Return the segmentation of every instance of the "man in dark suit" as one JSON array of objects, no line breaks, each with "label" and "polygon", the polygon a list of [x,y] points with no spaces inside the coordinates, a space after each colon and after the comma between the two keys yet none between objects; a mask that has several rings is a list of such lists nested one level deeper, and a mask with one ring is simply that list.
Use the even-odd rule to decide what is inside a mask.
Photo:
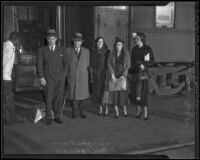
[{"label": "man in dark suit", "polygon": [[47,46],[44,46],[39,49],[38,58],[38,65],[37,63],[39,77],[42,85],[44,86],[45,97],[46,109],[46,113],[47,125],[51,125],[53,121],[53,117],[52,112],[53,110],[54,116],[54,122],[61,124],[63,123],[62,117],[63,107],[63,103],[64,91],[65,81],[67,73],[67,67],[66,50],[62,47],[56,45],[57,35],[56,36],[56,31],[53,29],[49,29],[47,32],[47,36],[46,36],[48,44]]},{"label": "man in dark suit", "polygon": [[78,107],[82,119],[87,117],[83,112],[83,104],[82,102],[89,97],[88,77],[89,57],[89,50],[81,46],[83,41],[81,33],[76,33],[72,39],[73,44],[74,45],[66,49],[67,51],[67,55],[69,62],[69,73],[67,77],[68,82],[67,89],[67,97],[72,103],[72,118],[76,118],[76,111]]}]

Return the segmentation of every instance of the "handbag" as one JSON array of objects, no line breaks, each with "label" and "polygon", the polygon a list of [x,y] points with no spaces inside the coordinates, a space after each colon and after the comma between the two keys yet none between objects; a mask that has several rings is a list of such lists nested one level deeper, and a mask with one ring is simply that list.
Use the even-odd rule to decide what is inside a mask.
[{"label": "handbag", "polygon": [[146,70],[142,71],[141,70],[138,74],[138,79],[140,80],[149,79],[149,78],[148,74]]},{"label": "handbag", "polygon": [[110,80],[109,83],[109,91],[117,91],[126,90],[127,89],[127,85],[126,78],[119,78],[114,81]]}]

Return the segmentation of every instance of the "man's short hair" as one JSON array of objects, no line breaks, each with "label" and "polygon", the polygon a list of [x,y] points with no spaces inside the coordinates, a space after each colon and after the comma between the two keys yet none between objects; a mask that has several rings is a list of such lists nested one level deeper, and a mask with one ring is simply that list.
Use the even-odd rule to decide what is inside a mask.
[{"label": "man's short hair", "polygon": [[13,41],[17,41],[15,40],[20,39],[20,35],[19,32],[11,32],[9,36],[9,40]]}]

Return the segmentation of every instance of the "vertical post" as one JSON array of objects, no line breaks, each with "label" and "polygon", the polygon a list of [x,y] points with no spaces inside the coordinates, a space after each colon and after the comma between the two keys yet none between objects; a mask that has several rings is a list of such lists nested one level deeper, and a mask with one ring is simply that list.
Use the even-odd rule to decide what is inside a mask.
[{"label": "vertical post", "polygon": [[13,12],[13,17],[14,27],[15,31],[19,32],[17,31],[19,31],[18,21],[17,14],[17,10],[16,6],[12,6]]},{"label": "vertical post", "polygon": [[64,27],[63,32],[63,36],[64,34],[63,41],[63,45],[65,49],[66,47],[66,27],[65,29],[66,26],[65,25],[66,21],[65,23],[66,19],[65,14],[66,9],[64,5],[63,10],[63,29]]},{"label": "vertical post", "polygon": [[56,19],[56,28],[58,35],[58,44],[59,46],[63,44],[61,43],[62,41],[62,24],[61,19],[62,21],[61,12],[61,6],[57,6],[56,9],[56,16],[57,14]]},{"label": "vertical post", "polygon": [[94,37],[97,37],[99,35],[98,32],[98,6],[95,6],[94,9],[94,15],[95,13],[94,18]]},{"label": "vertical post", "polygon": [[132,19],[131,14],[131,8],[133,7],[129,6],[128,9],[128,49],[130,52],[131,54],[131,21],[132,23],[131,17]]}]

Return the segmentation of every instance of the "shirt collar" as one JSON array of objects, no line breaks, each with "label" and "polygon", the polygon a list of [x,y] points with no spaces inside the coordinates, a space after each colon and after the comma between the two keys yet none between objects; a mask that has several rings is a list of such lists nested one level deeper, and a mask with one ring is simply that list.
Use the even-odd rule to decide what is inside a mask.
[{"label": "shirt collar", "polygon": [[50,51],[53,46],[53,48],[54,52],[55,50],[56,45],[52,46],[49,46]]}]

